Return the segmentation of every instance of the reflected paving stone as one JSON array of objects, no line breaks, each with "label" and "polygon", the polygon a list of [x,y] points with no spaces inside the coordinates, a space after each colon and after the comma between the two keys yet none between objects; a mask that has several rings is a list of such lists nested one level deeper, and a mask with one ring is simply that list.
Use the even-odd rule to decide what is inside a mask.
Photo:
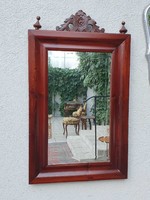
[{"label": "reflected paving stone", "polygon": [[[67,143],[72,153],[74,158],[80,161],[85,160],[95,159],[95,135],[94,128],[93,126],[92,130],[80,130],[80,135],[78,136],[68,136],[67,141]],[[98,139],[100,136],[104,136],[108,135],[108,132],[109,126],[98,126],[97,129],[97,139],[98,155],[99,158],[103,158],[103,160],[107,160],[107,144],[100,141]]]},{"label": "reflected paving stone", "polygon": [[79,161],[85,159],[94,159],[95,155],[94,157],[94,152],[91,151],[88,146],[80,136],[68,136],[67,139],[67,143],[73,155],[73,158],[79,160]]},{"label": "reflected paving stone", "polygon": [[[66,142],[67,140],[67,143],[73,155],[73,158],[81,162],[85,160],[95,159],[95,131],[94,133],[95,128],[96,127],[92,126],[92,130],[80,130],[79,134],[81,134],[78,136],[76,135],[73,127],[72,126],[68,127],[69,136],[67,138],[63,135],[63,131],[62,122],[63,118],[61,117],[53,117],[52,122],[52,139],[49,139],[49,143],[62,142]],[[97,144],[98,146],[98,156],[104,159],[105,154],[107,146],[106,147],[106,143],[103,143],[98,140]],[[106,136],[110,133],[108,133],[109,126],[97,126],[97,138],[101,137],[102,136]]]}]

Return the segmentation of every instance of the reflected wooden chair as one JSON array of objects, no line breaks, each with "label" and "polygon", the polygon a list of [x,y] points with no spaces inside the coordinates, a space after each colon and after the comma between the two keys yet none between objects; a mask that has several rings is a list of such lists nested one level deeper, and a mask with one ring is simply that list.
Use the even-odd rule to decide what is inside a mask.
[{"label": "reflected wooden chair", "polygon": [[94,125],[95,123],[95,117],[93,116],[88,116],[87,113],[87,103],[84,103],[84,104],[81,116],[82,130],[84,129],[87,130],[87,121],[88,121],[90,129],[91,130],[92,129],[92,125],[91,121],[93,120]]},{"label": "reflected wooden chair", "polygon": [[87,110],[87,103],[84,103],[82,110],[81,116],[86,116]]},{"label": "reflected wooden chair", "polygon": [[68,125],[73,125],[75,128],[75,132],[78,136],[79,135],[80,123],[80,119],[82,112],[82,106],[80,106],[78,110],[74,112],[73,111],[72,117],[64,117],[63,120],[63,128],[64,130],[63,135],[67,134],[66,135],[66,139],[68,135],[68,128],[67,130]]},{"label": "reflected wooden chair", "polygon": [[[79,115],[81,116],[85,116],[86,114],[86,110],[87,104],[85,103],[82,108],[82,106],[79,106],[79,109],[76,111],[72,113],[73,118],[74,117],[77,117],[78,119]],[[81,114],[80,111],[81,107],[82,109]]]},{"label": "reflected wooden chair", "polygon": [[48,115],[48,139],[51,139],[52,137],[52,125],[51,124],[52,114]]}]

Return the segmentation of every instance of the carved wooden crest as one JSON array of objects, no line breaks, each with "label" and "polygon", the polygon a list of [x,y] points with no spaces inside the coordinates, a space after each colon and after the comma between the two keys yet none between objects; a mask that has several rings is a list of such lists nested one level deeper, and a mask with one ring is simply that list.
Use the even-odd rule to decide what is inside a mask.
[{"label": "carved wooden crest", "polygon": [[104,33],[105,31],[105,29],[103,28],[99,29],[99,26],[97,26],[95,20],[91,19],[91,17],[86,15],[86,13],[85,13],[81,10],[80,10],[74,15],[72,15],[63,22],[65,23],[61,25],[56,27],[56,30],[59,31],[68,31],[85,32],[97,32]]},{"label": "carved wooden crest", "polygon": [[[56,30],[59,31],[66,31],[83,32],[95,32],[104,33],[105,31],[105,29],[103,28],[99,29],[101,28],[95,24],[97,24],[95,20],[94,20],[89,16],[88,16],[81,10],[80,10],[74,15],[72,15],[64,21],[64,24],[60,24],[62,25],[56,27]],[[42,27],[39,21],[41,20],[40,16],[37,16],[36,18],[37,20],[35,24],[33,24],[33,28],[34,26],[35,30],[38,30]],[[127,30],[125,27],[125,23],[123,20],[121,29],[118,31],[122,34],[124,34],[128,31]]]},{"label": "carved wooden crest", "polygon": [[[64,21],[64,24],[59,25],[61,26],[56,26],[56,30],[59,31],[68,31],[85,32],[95,32],[104,33],[105,31],[105,29],[103,28],[100,29],[100,27],[96,25],[96,21],[91,18],[92,17],[85,15],[87,14],[82,11],[83,10],[79,10],[75,15],[72,15]],[[40,21],[41,17],[39,16],[36,17],[37,20],[35,24],[33,24],[33,27],[36,29],[34,30],[38,30],[42,27],[39,21]],[[127,33],[127,30],[125,26],[125,22],[123,20],[121,29],[118,31],[123,34]]]}]

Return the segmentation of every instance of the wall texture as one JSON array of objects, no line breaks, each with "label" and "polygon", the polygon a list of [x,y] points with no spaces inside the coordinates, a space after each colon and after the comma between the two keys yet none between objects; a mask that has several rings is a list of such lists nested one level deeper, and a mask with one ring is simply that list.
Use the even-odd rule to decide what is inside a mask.
[{"label": "wall texture", "polygon": [[[1,16],[0,29],[0,199],[5,200],[50,200],[48,199],[57,200],[63,199],[66,200],[76,200],[80,199],[85,200],[114,200],[118,199],[125,200],[150,200],[150,86],[148,82],[148,77],[147,62],[145,58],[146,45],[143,27],[143,11],[149,3],[149,0],[132,0],[127,2],[123,0],[113,1],[115,0],[79,0],[57,0],[53,1],[41,0],[7,0],[1,1],[0,12]],[[122,20],[126,21],[126,26],[132,36],[131,61],[130,92],[129,132],[129,173],[127,180],[96,181],[90,182],[60,183],[56,184],[32,185],[28,185],[28,35],[27,30],[31,29],[37,15],[41,15],[41,22],[44,29],[55,29],[55,25],[60,25],[64,19],[79,10],[80,8],[97,21],[98,25],[105,28],[107,32],[118,32]]]}]

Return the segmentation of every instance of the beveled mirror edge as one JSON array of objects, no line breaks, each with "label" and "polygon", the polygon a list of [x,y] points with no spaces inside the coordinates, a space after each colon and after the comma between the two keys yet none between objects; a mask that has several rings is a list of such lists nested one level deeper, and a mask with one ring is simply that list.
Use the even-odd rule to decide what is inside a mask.
[{"label": "beveled mirror edge", "polygon": [[[63,33],[51,31],[37,31],[29,30],[29,88],[30,109],[29,113],[30,117],[29,128],[29,184],[40,183],[60,182],[73,181],[98,180],[111,179],[120,179],[127,178],[128,148],[128,97],[129,85],[130,45],[130,35],[114,34],[82,33],[74,33],[70,35],[69,33]],[[37,71],[46,62],[46,56],[44,55],[46,51],[46,44],[45,39],[49,40],[53,38],[58,39],[61,41],[65,39],[65,38],[70,40],[75,38],[80,41],[84,38],[89,38],[89,34],[92,41],[102,40],[106,43],[103,48],[106,50],[110,51],[110,49],[107,41],[113,42],[114,50],[111,47],[111,51],[113,51],[113,65],[120,65],[121,70],[125,69],[126,76],[122,75],[123,71],[119,72],[121,76],[120,82],[121,81],[120,87],[118,90],[123,98],[124,99],[120,99],[119,116],[125,117],[126,120],[120,119],[118,128],[121,130],[120,132],[113,134],[111,148],[112,150],[111,155],[112,159],[109,165],[105,163],[101,164],[91,170],[81,166],[79,170],[76,170],[76,176],[75,173],[75,168],[71,167],[67,172],[69,175],[66,174],[65,169],[62,173],[57,170],[54,172],[49,172],[53,170],[46,165],[46,154],[45,149],[47,143],[46,141],[47,133],[43,134],[39,134],[37,119],[39,117],[37,113],[37,103],[39,96],[37,89],[38,82],[37,81]],[[120,153],[118,158],[114,157],[119,150]],[[91,38],[96,34],[96,39]],[[116,143],[115,138],[117,138],[117,146]],[[122,55],[119,58],[119,54]],[[44,62],[42,59],[45,58]],[[97,169],[100,167],[102,169]],[[118,41],[120,42],[118,45]],[[43,122],[44,124],[44,117]]]}]

